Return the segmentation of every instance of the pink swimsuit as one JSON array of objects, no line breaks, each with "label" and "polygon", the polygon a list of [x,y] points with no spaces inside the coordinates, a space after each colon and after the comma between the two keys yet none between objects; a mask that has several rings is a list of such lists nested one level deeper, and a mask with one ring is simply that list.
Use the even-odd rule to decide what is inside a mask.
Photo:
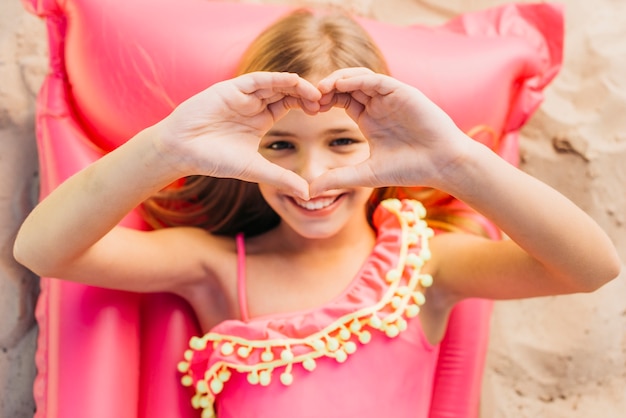
[{"label": "pink swimsuit", "polygon": [[247,417],[298,418],[319,417],[332,418],[393,416],[397,418],[420,418],[428,416],[439,347],[427,343],[418,316],[420,306],[424,303],[424,289],[431,284],[431,277],[421,273],[421,265],[429,258],[428,239],[433,233],[422,220],[424,208],[416,201],[387,200],[380,205],[373,218],[378,232],[375,247],[357,275],[343,292],[332,301],[317,309],[248,319],[245,306],[245,253],[242,239],[238,240],[238,251],[240,258],[240,305],[242,309],[242,320],[230,320],[220,323],[204,336],[192,338],[179,369],[183,374],[182,385],[194,387],[193,406],[203,410],[202,417],[237,418]]}]

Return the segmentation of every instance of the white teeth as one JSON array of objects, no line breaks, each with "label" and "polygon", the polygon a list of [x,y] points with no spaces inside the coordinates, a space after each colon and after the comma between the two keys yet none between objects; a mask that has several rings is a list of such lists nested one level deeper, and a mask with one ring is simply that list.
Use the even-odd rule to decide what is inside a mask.
[{"label": "white teeth", "polygon": [[336,197],[328,198],[319,198],[314,200],[308,201],[295,200],[296,204],[301,207],[310,211],[319,210],[329,206],[336,200]]}]

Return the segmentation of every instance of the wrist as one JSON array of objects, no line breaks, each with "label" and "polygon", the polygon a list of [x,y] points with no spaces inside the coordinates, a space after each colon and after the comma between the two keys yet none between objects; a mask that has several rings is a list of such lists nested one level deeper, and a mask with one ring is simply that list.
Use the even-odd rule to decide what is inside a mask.
[{"label": "wrist", "polygon": [[127,143],[135,157],[137,164],[143,173],[145,179],[150,179],[154,183],[154,187],[159,188],[164,187],[181,178],[193,174],[191,170],[185,169],[184,163],[183,159],[179,157],[179,152],[170,145],[171,141],[167,141],[166,136],[166,132],[160,124],[156,124],[141,131]]},{"label": "wrist", "polygon": [[468,137],[465,141],[459,141],[454,151],[449,150],[447,162],[438,171],[438,175],[434,182],[434,187],[458,198],[463,200],[470,199],[484,188],[487,183],[486,179],[490,177],[497,176],[501,169],[501,165],[510,165],[490,149],[484,145]]},{"label": "wrist", "polygon": [[190,160],[182,150],[182,141],[175,137],[167,127],[164,119],[156,124],[145,129],[138,134],[139,140],[145,144],[145,161],[155,170],[155,175],[161,176],[172,181],[197,173],[192,165]]}]

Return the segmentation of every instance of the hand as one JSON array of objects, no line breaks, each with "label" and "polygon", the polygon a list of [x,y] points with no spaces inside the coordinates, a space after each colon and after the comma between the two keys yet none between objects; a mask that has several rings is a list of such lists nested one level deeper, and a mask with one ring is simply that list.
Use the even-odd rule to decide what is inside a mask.
[{"label": "hand", "polygon": [[158,124],[161,133],[156,145],[161,154],[182,175],[199,174],[213,177],[234,178],[252,182],[271,184],[305,199],[309,197],[309,184],[294,173],[269,162],[258,153],[258,145],[261,138],[273,124],[293,108],[299,108],[310,114],[318,113],[321,94],[317,88],[296,74],[263,72],[248,74],[216,84],[179,105],[172,114]]},{"label": "hand", "polygon": [[461,154],[462,145],[470,139],[459,130],[449,116],[418,90],[391,77],[378,74],[364,68],[351,68],[336,71],[319,82],[318,87],[322,95],[320,102],[320,112],[333,107],[344,107],[347,113],[358,125],[370,143],[370,158],[360,164],[330,170],[313,181],[310,186],[310,195],[314,196],[327,190],[345,187],[366,187],[435,185],[448,165],[456,161]]}]

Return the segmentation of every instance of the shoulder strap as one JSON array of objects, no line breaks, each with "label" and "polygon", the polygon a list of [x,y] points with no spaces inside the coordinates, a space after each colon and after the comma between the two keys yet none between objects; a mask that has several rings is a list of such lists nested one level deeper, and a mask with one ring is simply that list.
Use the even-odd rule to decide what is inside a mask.
[{"label": "shoulder strap", "polygon": [[246,281],[245,242],[243,234],[241,233],[236,235],[237,257],[237,287],[239,307],[241,319],[245,322],[249,321],[249,316],[247,302]]}]

